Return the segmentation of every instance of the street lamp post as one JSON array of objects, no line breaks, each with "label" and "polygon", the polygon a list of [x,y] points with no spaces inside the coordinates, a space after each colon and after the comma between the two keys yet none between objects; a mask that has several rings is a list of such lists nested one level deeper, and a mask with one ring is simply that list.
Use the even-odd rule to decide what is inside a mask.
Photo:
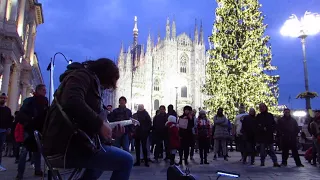
[{"label": "street lamp post", "polygon": [[305,86],[305,90],[306,92],[299,95],[298,96],[298,97],[307,99],[306,100],[306,108],[307,110],[311,110],[311,98],[314,98],[316,95],[316,93],[309,92],[309,84],[308,73],[306,55],[305,45],[307,36],[312,35],[314,35],[320,32],[320,14],[308,12],[308,10],[300,20],[299,20],[297,16],[293,14],[290,17],[284,24],[280,31],[280,33],[284,36],[288,36],[292,37],[299,38],[301,39],[303,55],[304,77]]},{"label": "street lamp post", "polygon": [[50,59],[50,62],[47,68],[47,71],[50,71],[50,77],[49,98],[49,103],[51,104],[53,100],[54,88],[54,82],[53,78],[54,66],[56,54],[57,56],[58,54],[63,56],[67,63],[70,64],[72,63],[72,60],[67,60],[66,56],[62,53],[60,52],[58,52],[54,54],[53,58]]},{"label": "street lamp post", "polygon": [[178,87],[177,86],[175,87],[176,91],[176,102],[175,103],[176,113],[178,113],[177,109],[179,108],[177,108],[178,102]]}]

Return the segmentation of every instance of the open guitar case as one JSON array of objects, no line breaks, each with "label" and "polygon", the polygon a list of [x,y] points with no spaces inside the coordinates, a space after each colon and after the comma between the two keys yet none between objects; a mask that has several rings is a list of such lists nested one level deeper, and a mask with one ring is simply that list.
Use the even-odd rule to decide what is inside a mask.
[{"label": "open guitar case", "polygon": [[191,173],[190,175],[190,171],[187,167],[184,173],[178,166],[174,165],[173,165],[171,166],[167,169],[167,180],[196,180],[196,179]]}]

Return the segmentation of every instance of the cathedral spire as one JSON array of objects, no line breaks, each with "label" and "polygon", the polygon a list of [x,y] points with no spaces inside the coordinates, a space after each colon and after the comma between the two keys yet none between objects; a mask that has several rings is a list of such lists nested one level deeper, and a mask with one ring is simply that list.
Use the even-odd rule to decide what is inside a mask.
[{"label": "cathedral spire", "polygon": [[124,51],[123,41],[122,43],[121,41],[121,45],[120,54],[122,55]]},{"label": "cathedral spire", "polygon": [[147,52],[151,52],[152,47],[152,43],[151,38],[150,29],[149,31],[147,43]]},{"label": "cathedral spire", "polygon": [[121,72],[123,70],[125,65],[124,64],[124,54],[123,47],[123,43],[121,43],[121,47],[120,52],[118,59],[118,63],[117,61],[118,65],[118,67]]},{"label": "cathedral spire", "polygon": [[166,28],[166,39],[170,39],[170,22],[169,17],[167,17]]},{"label": "cathedral spire", "polygon": [[194,40],[195,44],[198,44],[199,37],[198,34],[197,21],[197,19],[195,19],[195,25],[194,36]]},{"label": "cathedral spire", "polygon": [[202,21],[201,19],[200,28],[200,44],[203,45],[204,43],[204,37],[203,30]]},{"label": "cathedral spire", "polygon": [[172,27],[172,34],[171,35],[173,40],[176,39],[176,29],[175,18],[173,18]]},{"label": "cathedral spire", "polygon": [[159,43],[161,39],[160,30],[158,30],[157,41],[157,43]]},{"label": "cathedral spire", "polygon": [[137,16],[134,17],[134,22],[133,35],[134,39],[133,40],[133,46],[135,47],[138,43],[138,29],[137,20]]},{"label": "cathedral spire", "polygon": [[132,56],[131,52],[131,48],[129,45],[128,50],[126,56],[126,67],[127,71],[130,71],[131,73],[132,67],[132,57],[130,56]]}]

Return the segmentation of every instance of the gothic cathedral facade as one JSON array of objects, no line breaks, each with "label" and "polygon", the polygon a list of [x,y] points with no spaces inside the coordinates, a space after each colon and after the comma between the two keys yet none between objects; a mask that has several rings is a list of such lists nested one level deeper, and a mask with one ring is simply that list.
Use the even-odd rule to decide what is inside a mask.
[{"label": "gothic cathedral facade", "polygon": [[137,16],[135,19],[133,33],[133,44],[125,51],[122,44],[119,56],[117,61],[120,73],[120,78],[118,82],[118,87],[114,92],[114,105],[118,106],[118,101],[119,97],[123,96],[127,98],[127,107],[134,112],[137,110],[138,104],[144,104],[145,109],[153,116],[161,104],[167,106],[171,103],[180,115],[185,105],[190,105],[196,109],[202,108],[205,95],[201,92],[205,79],[205,69],[207,60],[203,33],[202,22],[200,26],[200,33],[196,24],[193,39],[185,33],[177,35],[175,20],[171,25],[168,17],[166,27],[166,35],[162,40],[159,35],[155,44],[149,32],[147,41],[146,50],[144,45],[138,43],[138,33]]}]

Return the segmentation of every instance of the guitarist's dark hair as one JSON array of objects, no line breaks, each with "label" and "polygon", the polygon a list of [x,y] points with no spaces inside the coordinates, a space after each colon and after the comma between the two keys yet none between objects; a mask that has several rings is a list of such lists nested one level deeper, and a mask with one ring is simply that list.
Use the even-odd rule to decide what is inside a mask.
[{"label": "guitarist's dark hair", "polygon": [[101,85],[103,85],[108,89],[110,88],[115,89],[116,87],[117,82],[120,76],[119,74],[119,70],[115,63],[111,60],[107,58],[101,58],[94,61],[93,60],[85,61],[83,64],[85,67],[91,71],[96,74],[100,81]]}]

